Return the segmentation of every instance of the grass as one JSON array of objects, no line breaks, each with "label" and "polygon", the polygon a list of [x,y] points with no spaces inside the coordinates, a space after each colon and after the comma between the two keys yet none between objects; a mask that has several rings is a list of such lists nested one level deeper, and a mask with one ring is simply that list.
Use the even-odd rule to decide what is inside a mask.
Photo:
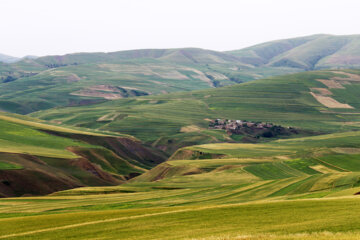
[{"label": "grass", "polygon": [[124,97],[135,96],[145,93],[152,94],[159,94],[206,89],[275,76],[311,70],[347,68],[355,68],[360,66],[356,59],[359,53],[358,44],[359,36],[346,36],[314,35],[299,38],[274,41],[235,51],[221,52],[193,48],[177,49],[151,49],[105,53],[82,53],[42,57],[32,60],[27,59],[13,64],[0,64],[0,76],[3,81],[10,75],[16,80],[0,84],[0,108],[6,111],[21,113],[26,113],[58,107],[85,105],[107,101],[98,94],[120,94],[115,90],[96,91],[89,96],[74,95],[88,90],[92,87],[100,85],[109,85],[113,87],[122,87],[125,92]]},{"label": "grass", "polygon": [[[6,113],[1,113],[0,118],[0,168],[1,172],[0,185],[0,197],[21,196],[25,194],[36,195],[41,195],[78,186],[92,186],[120,184],[125,181],[128,175],[142,173],[165,157],[150,147],[144,147],[136,138],[121,134],[110,134],[105,132],[55,126],[33,118]],[[133,147],[130,152],[129,145]]]},{"label": "grass", "polygon": [[65,149],[69,146],[82,146],[84,147],[89,145],[79,142],[78,142],[65,138],[53,136],[39,131],[30,127],[19,124],[8,122],[9,121],[0,120],[1,129],[0,144],[0,152],[22,153],[31,154],[39,156],[53,157],[62,158],[77,158],[77,156],[71,152]]},{"label": "grass", "polygon": [[23,167],[19,165],[14,164],[6,162],[0,162],[0,169],[3,170],[9,170],[18,169],[22,169]]},{"label": "grass", "polygon": [[233,239],[248,235],[248,239],[344,239],[356,239],[359,235],[358,229],[359,223],[357,213],[359,206],[357,198],[333,198],[335,199],[264,202],[247,204],[211,205],[163,208],[131,209],[95,210],[91,211],[80,209],[76,212],[51,214],[44,211],[41,215],[6,218],[1,220],[0,233],[3,239],[46,239],[50,238],[65,239],[90,239],[95,238],[118,239]]},{"label": "grass", "polygon": [[[155,146],[166,147],[169,153],[182,146],[206,143],[214,143],[235,140],[223,135],[226,133],[216,130],[208,130],[208,119],[224,118],[266,122],[270,122],[284,126],[296,127],[316,134],[323,133],[347,131],[358,129],[359,115],[357,105],[353,103],[358,96],[356,92],[349,89],[356,88],[358,84],[347,85],[346,89],[337,89],[332,97],[338,101],[353,104],[355,108],[342,111],[338,110],[331,111],[319,103],[309,93],[311,88],[324,86],[315,79],[327,79],[333,77],[334,73],[327,71],[317,71],[270,78],[213,90],[194,91],[190,93],[179,93],[120,100],[89,106],[58,109],[38,112],[30,115],[47,120],[55,120],[70,125],[124,133],[132,135]],[[125,116],[105,123],[96,120],[110,113]],[[188,126],[195,126],[200,130],[193,132],[180,132]]]},{"label": "grass", "polygon": [[[140,94],[160,94],[173,92],[197,90],[229,85],[239,82],[243,82],[263,77],[300,71],[296,69],[264,67],[257,71],[245,65],[232,55],[203,49],[160,49],[158,50],[143,50],[108,53],[97,53],[71,54],[60,57],[44,57],[33,60],[24,60],[12,65],[4,64],[0,66],[0,77],[6,78],[10,71],[16,80],[9,82],[0,85],[0,107],[4,110],[19,113],[26,113],[61,106],[74,106],[102,102],[106,100],[98,94],[120,94],[117,90],[100,90],[93,92],[91,96],[81,96],[81,91],[87,91],[94,86],[103,85],[123,88],[127,93],[122,95],[123,97],[136,96]],[[241,73],[236,70],[240,67],[245,67]]]},{"label": "grass", "polygon": [[[111,239],[251,239],[355,239],[359,237],[358,227],[360,223],[356,214],[359,207],[358,197],[353,194],[360,192],[360,173],[357,166],[358,156],[357,148],[360,137],[360,132],[346,132],[318,136],[281,140],[258,144],[210,144],[187,147],[178,151],[173,158],[124,185],[107,187],[83,187],[55,193],[49,196],[0,199],[0,238],[9,239],[96,239],[100,238]],[[190,152],[202,151],[202,156],[213,156],[220,153],[223,158],[204,159]],[[189,160],[187,156],[196,156]],[[186,156],[182,151],[188,151]]]}]

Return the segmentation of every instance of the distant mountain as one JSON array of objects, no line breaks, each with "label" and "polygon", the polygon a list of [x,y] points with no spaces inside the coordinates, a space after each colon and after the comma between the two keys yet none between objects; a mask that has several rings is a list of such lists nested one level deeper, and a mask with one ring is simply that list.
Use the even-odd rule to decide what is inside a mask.
[{"label": "distant mountain", "polygon": [[10,56],[2,54],[0,54],[0,62],[7,63],[13,63],[20,60],[20,58]]},{"label": "distant mountain", "polygon": [[39,57],[28,57],[12,64],[0,63],[0,109],[18,113],[28,113],[60,106],[68,106],[87,105],[122,98],[186,91],[198,90],[225,86],[273,76],[312,70],[348,68],[360,68],[360,35],[341,36],[325,35],[314,35],[303,37],[273,41],[234,51],[220,52],[196,48],[164,49],[150,49],[134,50],[104,53],[78,53],[62,55]]},{"label": "distant mountain", "polygon": [[288,67],[306,70],[313,70],[331,68],[360,68],[360,35],[339,36],[327,35],[314,35],[310,36],[269,42],[257,45],[247,48],[239,50],[226,52],[240,58],[241,62],[249,64],[258,67],[268,66],[269,67]]},{"label": "distant mountain", "polygon": [[105,53],[81,53],[69,54],[61,56],[51,56],[41,57],[36,60],[36,62],[46,65],[52,64],[65,65],[75,64],[96,63],[104,62],[109,63],[116,63],[124,61],[139,59],[149,59],[181,64],[213,64],[220,63],[239,62],[239,59],[235,56],[220,52],[196,48],[181,48],[179,49],[150,49],[132,50],[115,52]]},{"label": "distant mountain", "polygon": [[26,56],[25,56],[22,58],[20,59],[36,59],[40,57],[32,55],[28,55]]}]

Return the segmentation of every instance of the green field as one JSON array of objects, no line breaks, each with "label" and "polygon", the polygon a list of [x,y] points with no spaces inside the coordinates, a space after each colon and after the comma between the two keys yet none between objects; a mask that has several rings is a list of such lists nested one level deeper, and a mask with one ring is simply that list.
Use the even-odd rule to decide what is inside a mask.
[{"label": "green field", "polygon": [[[65,189],[83,186],[97,186],[116,185],[126,181],[126,177],[131,174],[139,174],[154,166],[166,158],[156,150],[143,146],[136,138],[126,135],[75,128],[67,128],[49,124],[39,120],[23,116],[1,113],[0,118],[0,169],[1,173],[0,184],[0,197],[31,195],[42,195]],[[133,145],[132,151],[127,150],[129,144]]]},{"label": "green field", "polygon": [[[191,48],[187,49],[142,50],[108,53],[94,53],[72,54],[59,57],[55,56],[42,57],[34,60],[26,60],[11,64],[0,64],[0,109],[7,111],[25,114],[35,111],[57,107],[87,105],[120,98],[124,98],[152,94],[158,94],[205,89],[229,85],[269,76],[297,72],[302,70],[292,68],[282,67],[274,68],[265,66],[256,70],[240,62],[234,55],[207,50]],[[238,72],[238,67],[245,68],[244,71]]]},{"label": "green field", "polygon": [[325,69],[360,68],[359,55],[359,35],[343,36],[321,35],[313,35],[304,37],[268,42],[243,49],[225,52],[221,52],[195,48],[169,49],[149,49],[104,53],[79,53],[60,56],[47,56],[34,59],[24,59],[13,64],[0,63],[0,109],[7,111],[25,114],[41,110],[57,107],[89,105],[115,99],[140,96],[146,94],[159,94],[206,89],[231,85],[238,83],[275,76],[305,71]]},{"label": "green field", "polygon": [[[267,202],[262,202],[250,204],[212,205],[177,207],[164,207],[141,209],[119,209],[86,211],[88,210],[73,210],[69,213],[60,213],[56,211],[51,214],[36,211],[35,216],[17,217],[11,217],[0,220],[2,222],[0,230],[3,239],[111,239],[229,239],[358,239],[359,235],[358,227],[359,223],[357,213],[359,209],[358,198],[335,198],[324,200],[306,200]],[[41,201],[45,206],[50,204],[51,200],[45,199]],[[9,199],[8,203],[17,203]]]},{"label": "green field", "polygon": [[357,211],[360,205],[357,195],[360,191],[359,155],[360,132],[356,131],[310,137],[282,140],[259,144],[242,144],[236,143],[210,144],[187,147],[179,150],[166,162],[120,186],[104,187],[84,187],[59,192],[43,197],[10,198],[0,200],[0,239],[47,239],[55,237],[59,239],[240,239],[358,239],[360,235]]},{"label": "green field", "polygon": [[[140,50],[111,53],[86,53],[52,56],[0,65],[0,77],[5,78],[10,68],[15,80],[0,84],[0,108],[9,112],[32,113],[27,115],[0,113],[0,239],[189,239],[193,240],[328,239],[360,239],[358,211],[360,207],[360,70],[322,70],[272,77],[279,74],[343,66],[343,62],[336,62],[339,56],[355,56],[358,37],[316,35],[308,37],[272,42],[237,51],[223,53],[199,49]],[[267,123],[296,128],[299,134],[274,138],[259,136],[254,140],[244,135],[231,136],[225,130],[209,129],[209,122],[217,118]]]},{"label": "green field", "polygon": [[[342,89],[331,89],[331,98],[341,103],[349,104],[353,109],[328,108],[316,100],[310,93],[311,89],[321,88],[326,90],[326,86],[316,79],[330,79],[338,77],[344,77],[348,79],[344,74],[327,71],[317,71],[270,78],[232,86],[209,90],[195,91],[188,93],[177,93],[131,99],[118,100],[90,106],[53,109],[34,113],[30,116],[38,117],[50,121],[59,121],[65,124],[129,134],[163,149],[170,153],[180,147],[202,143],[231,141],[224,131],[208,130],[209,119],[224,118],[268,122],[285,126],[289,126],[311,131],[315,134],[355,130],[359,129],[360,106],[356,100],[359,96],[358,91],[359,85],[357,81],[353,81],[349,84],[344,84]],[[119,116],[106,121],[101,120],[109,114]],[[190,126],[194,126],[191,131],[182,130]],[[353,70],[347,73],[360,73]]]}]

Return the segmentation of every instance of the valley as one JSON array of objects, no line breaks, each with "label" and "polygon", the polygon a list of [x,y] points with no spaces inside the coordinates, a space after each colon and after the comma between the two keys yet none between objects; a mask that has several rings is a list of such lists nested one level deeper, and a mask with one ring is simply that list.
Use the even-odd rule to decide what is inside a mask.
[{"label": "valley", "polygon": [[103,53],[78,53],[56,56],[30,57],[18,59],[0,55],[0,161],[0,239],[183,239],[202,240],[323,239],[358,239],[360,235],[358,218],[360,186],[360,59],[358,55],[359,35],[339,36],[321,34],[269,42],[238,50],[222,52],[195,48],[133,50]]}]

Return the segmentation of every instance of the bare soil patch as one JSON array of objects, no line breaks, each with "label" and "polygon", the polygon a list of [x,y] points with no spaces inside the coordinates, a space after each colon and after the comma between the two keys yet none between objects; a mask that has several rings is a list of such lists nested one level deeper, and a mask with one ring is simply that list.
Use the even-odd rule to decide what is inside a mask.
[{"label": "bare soil patch", "polygon": [[67,82],[71,83],[72,82],[77,82],[81,80],[81,79],[78,75],[74,74],[70,74],[67,78]]},{"label": "bare soil patch", "polygon": [[331,108],[340,108],[349,109],[353,109],[353,107],[347,104],[340,103],[334,99],[328,96],[326,96],[318,95],[312,92],[309,93],[320,103],[326,107]]},{"label": "bare soil patch", "polygon": [[338,147],[340,148],[333,148],[332,150],[337,153],[348,154],[360,154],[360,148],[342,148]]},{"label": "bare soil patch", "polygon": [[180,132],[186,133],[191,132],[197,132],[201,130],[201,128],[195,125],[191,125],[183,127],[180,129]]},{"label": "bare soil patch", "polygon": [[338,171],[328,168],[323,165],[317,165],[313,166],[310,166],[310,168],[314,169],[316,171],[323,173],[323,174],[332,173],[338,172]]},{"label": "bare soil patch", "polygon": [[328,80],[322,79],[318,79],[316,80],[322,83],[328,87],[328,88],[333,89],[344,89],[344,88],[341,83],[334,81],[336,80]]},{"label": "bare soil patch", "polygon": [[331,79],[342,81],[360,81],[360,76],[356,74],[349,73],[340,71],[332,71],[335,73],[347,76],[347,78],[339,77],[334,77]]},{"label": "bare soil patch", "polygon": [[113,93],[108,93],[100,92],[96,90],[81,90],[76,92],[71,93],[71,95],[83,96],[92,97],[97,97],[104,98],[110,100],[119,99],[123,97],[119,94]]}]

